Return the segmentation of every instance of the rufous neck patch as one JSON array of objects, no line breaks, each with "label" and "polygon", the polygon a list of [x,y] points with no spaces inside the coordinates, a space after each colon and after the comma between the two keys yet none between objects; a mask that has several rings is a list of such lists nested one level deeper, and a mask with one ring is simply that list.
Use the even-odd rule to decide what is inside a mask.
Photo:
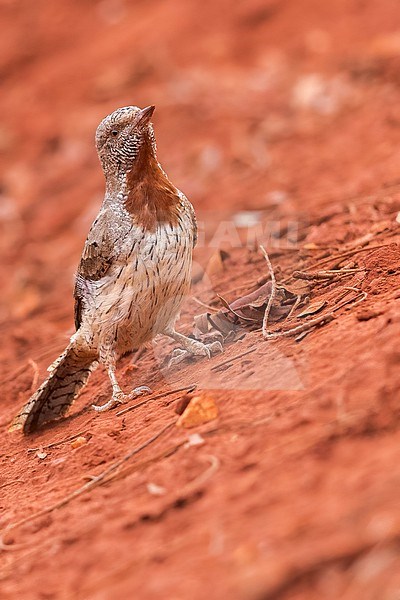
[{"label": "rufous neck patch", "polygon": [[166,223],[172,225],[177,225],[180,199],[176,189],[168,179],[159,166],[153,151],[150,140],[146,139],[141,147],[133,168],[128,174],[127,179],[128,194],[125,203],[126,208],[133,218],[136,224],[147,230],[154,231],[158,224]]}]

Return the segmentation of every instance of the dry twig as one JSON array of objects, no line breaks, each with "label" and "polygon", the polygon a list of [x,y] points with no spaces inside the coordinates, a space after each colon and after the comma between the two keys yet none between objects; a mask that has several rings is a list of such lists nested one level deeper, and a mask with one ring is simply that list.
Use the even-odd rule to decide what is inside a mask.
[{"label": "dry twig", "polygon": [[27,452],[29,453],[43,450],[45,449],[49,449],[63,444],[73,440],[78,437],[82,436],[84,432],[82,431],[66,438],[53,442],[47,445],[34,448],[28,448]]},{"label": "dry twig", "polygon": [[270,297],[269,297],[267,306],[264,315],[262,329],[263,338],[268,339],[268,328],[267,330],[268,323],[268,319],[269,315],[276,293],[276,280],[273,268],[268,255],[264,247],[260,244],[260,249],[267,263],[272,284]]},{"label": "dry twig", "polygon": [[217,307],[213,307],[210,305],[203,302],[195,296],[192,296],[192,299],[198,304],[204,308],[211,312],[219,312],[219,310]]},{"label": "dry twig", "polygon": [[280,332],[267,333],[267,339],[275,339],[279,337],[290,336],[299,334],[307,331],[313,328],[318,325],[328,323],[332,321],[335,317],[332,313],[328,313],[320,316],[310,320],[303,324]]},{"label": "dry twig", "polygon": [[347,251],[334,256],[330,256],[318,262],[306,269],[306,271],[309,271],[325,264],[355,255],[363,252],[370,251],[374,251],[374,250],[390,246],[390,244],[380,244],[382,245],[377,245],[370,247],[365,247],[357,249]]},{"label": "dry twig", "polygon": [[348,304],[352,303],[352,306],[356,306],[367,298],[367,293],[358,288],[350,287],[346,288],[347,293],[351,291],[357,292],[358,296],[342,302],[331,309],[331,312],[308,321],[302,325],[291,328],[280,332],[268,333],[268,339],[274,339],[279,337],[295,335],[307,332],[311,329],[318,325],[327,323],[332,321],[335,317],[333,313],[342,308]]},{"label": "dry twig", "polygon": [[339,269],[325,270],[313,272],[299,271],[293,271],[292,277],[296,279],[300,279],[310,281],[319,280],[323,280],[323,281],[340,278],[351,275],[358,272],[363,272],[367,269],[358,268],[353,269]]},{"label": "dry twig", "polygon": [[296,300],[291,309],[287,317],[287,319],[290,319],[296,309],[297,309],[303,298],[303,296],[302,295],[298,295],[296,298]]},{"label": "dry twig", "polygon": [[177,393],[185,391],[186,392],[192,392],[197,388],[196,384],[191,384],[193,385],[186,386],[179,388],[171,390],[148,397],[141,401],[133,405],[123,409],[117,412],[115,415],[120,416],[137,408],[151,401],[157,400],[164,397]]},{"label": "dry twig", "polygon": [[[383,248],[389,247],[392,244],[381,244],[370,247],[371,246],[351,250],[343,252],[339,254],[329,256],[320,260],[306,268],[301,272],[303,273],[312,271],[322,266],[336,261],[336,265],[340,265],[342,259],[347,258],[352,256],[363,252],[372,251]],[[296,277],[292,274],[282,281],[282,283],[285,284],[289,282]],[[333,269],[329,270],[333,272]]]},{"label": "dry twig", "polygon": [[225,360],[218,364],[212,367],[211,370],[217,370],[221,367],[232,362],[237,360],[255,351],[256,349],[257,348],[252,348],[240,354]]},{"label": "dry twig", "polygon": [[204,457],[210,462],[210,466],[196,478],[187,484],[183,488],[178,495],[181,496],[188,493],[193,491],[201,486],[209,479],[213,476],[218,469],[220,465],[220,461],[216,456],[212,455],[208,455]]},{"label": "dry twig", "polygon": [[227,301],[219,294],[217,294],[217,295],[224,307],[228,310],[239,319],[242,320],[256,323],[257,321],[258,320],[252,318],[246,317],[243,315],[241,315],[235,311]]},{"label": "dry twig", "polygon": [[342,302],[334,307],[331,312],[336,311],[345,306],[351,303],[352,303],[352,307],[359,304],[360,303],[366,299],[368,295],[367,292],[361,290],[358,288],[349,287],[345,288],[348,292],[353,291],[357,292],[358,294],[359,295],[346,301]]},{"label": "dry twig", "polygon": [[107,479],[107,482],[113,479],[113,481],[122,479],[133,472],[135,472],[151,464],[157,463],[158,461],[162,460],[171,456],[187,443],[187,440],[184,439],[160,453],[153,456],[145,460],[137,462],[133,464],[120,469]]}]

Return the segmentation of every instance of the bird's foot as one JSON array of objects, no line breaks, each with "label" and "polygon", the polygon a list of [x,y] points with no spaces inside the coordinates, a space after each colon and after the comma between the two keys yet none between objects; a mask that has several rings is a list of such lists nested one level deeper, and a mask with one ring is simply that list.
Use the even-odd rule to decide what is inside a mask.
[{"label": "bird's foot", "polygon": [[103,412],[107,411],[117,405],[123,404],[139,396],[147,394],[152,393],[152,390],[147,386],[140,386],[131,391],[130,393],[126,394],[120,391],[113,393],[112,397],[109,401],[102,405],[92,405],[93,409],[98,412]]},{"label": "bird's foot", "polygon": [[221,353],[224,351],[222,344],[220,342],[216,341],[209,344],[205,344],[197,340],[193,340],[189,338],[190,342],[185,349],[178,348],[174,350],[168,364],[168,367],[172,367],[178,365],[187,358],[193,356],[205,356],[209,359],[214,355]]}]

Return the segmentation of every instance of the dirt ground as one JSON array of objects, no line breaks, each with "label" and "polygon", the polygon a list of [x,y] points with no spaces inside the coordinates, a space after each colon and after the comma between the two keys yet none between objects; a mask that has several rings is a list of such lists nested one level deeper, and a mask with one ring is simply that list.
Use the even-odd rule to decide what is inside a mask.
[{"label": "dirt ground", "polygon": [[[37,2],[2,0],[0,50],[0,254],[1,298],[0,529],[27,520],[3,534],[0,552],[0,597],[6,599],[146,599],[318,600],[398,600],[400,596],[400,349],[400,16],[397,0],[248,0],[244,2],[178,0],[126,2],[122,0]],[[191,333],[194,316],[205,311],[198,301],[220,308],[217,293],[230,301],[254,289],[269,270],[256,245],[262,242],[268,250],[278,282],[298,291],[307,284],[309,300],[284,323],[270,323],[270,331],[281,331],[332,311],[334,319],[302,336],[263,340],[261,330],[243,330],[242,340],[227,344],[223,355],[166,369],[165,360],[174,345],[163,339],[136,359],[121,360],[120,377],[125,389],[148,383],[156,395],[194,383],[217,402],[218,419],[188,430],[176,427],[178,393],[151,400],[128,412],[93,413],[90,404],[106,401],[111,391],[105,374],[98,369],[65,419],[29,437],[7,432],[10,423],[73,332],[73,277],[87,231],[102,201],[103,179],[93,144],[94,131],[101,118],[120,105],[157,105],[154,118],[160,161],[174,183],[191,199],[198,213],[201,236],[195,255],[193,296],[187,299],[179,328]],[[69,495],[137,448],[111,477],[74,498]],[[351,268],[328,279],[298,280],[292,273]],[[228,252],[222,265],[214,259],[219,246]],[[307,317],[297,317],[307,306],[320,311]],[[213,268],[201,276],[210,256]]]}]

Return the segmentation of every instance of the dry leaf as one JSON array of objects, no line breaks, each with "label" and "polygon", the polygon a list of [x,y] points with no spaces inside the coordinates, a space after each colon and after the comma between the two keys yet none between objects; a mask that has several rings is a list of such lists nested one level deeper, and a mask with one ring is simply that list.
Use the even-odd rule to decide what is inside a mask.
[{"label": "dry leaf", "polygon": [[210,396],[202,395],[197,395],[192,398],[177,422],[178,427],[190,428],[208,422],[217,418],[218,414],[218,410],[214,400]]},{"label": "dry leaf", "polygon": [[222,250],[218,250],[212,254],[207,264],[205,271],[209,277],[216,275],[220,273],[224,270],[224,261],[230,255]]},{"label": "dry leaf", "polygon": [[298,313],[297,317],[300,318],[315,314],[317,313],[325,307],[327,303],[328,302],[324,300],[324,301],[312,304],[311,304],[303,311],[299,314]]},{"label": "dry leaf", "polygon": [[258,308],[267,303],[269,299],[271,293],[272,285],[271,281],[269,281],[263,285],[255,291],[244,296],[231,303],[230,306],[233,310],[237,310],[243,308],[247,306]]},{"label": "dry leaf", "polygon": [[[243,327],[252,329],[261,327],[265,311],[271,292],[271,282],[269,281],[256,290],[234,301],[230,305],[220,294],[219,297],[224,307],[219,312],[211,314],[207,313],[202,314],[195,317],[195,328],[194,332],[197,338],[204,342],[204,337],[212,332],[220,332],[225,341],[229,338],[235,338],[238,334],[243,335]],[[285,318],[289,313],[298,296],[284,286],[279,286],[276,292],[275,300],[271,310],[270,317],[272,322]]]}]

